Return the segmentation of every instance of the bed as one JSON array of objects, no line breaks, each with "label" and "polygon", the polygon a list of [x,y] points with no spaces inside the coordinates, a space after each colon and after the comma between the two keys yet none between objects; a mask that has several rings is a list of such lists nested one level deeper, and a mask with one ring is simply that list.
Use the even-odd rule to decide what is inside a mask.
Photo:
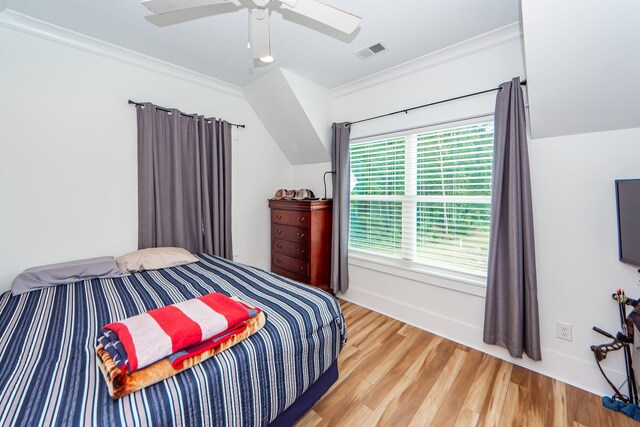
[{"label": "bed", "polygon": [[[339,304],[333,297],[323,291],[297,283],[261,270],[200,253],[198,262],[184,266],[138,273],[115,279],[96,279],[44,289],[13,297],[8,291],[0,297],[0,425],[122,425],[247,426],[288,425],[303,413],[337,379],[337,357],[346,340],[346,328]],[[174,377],[117,400],[112,400],[96,363],[95,340],[100,328],[107,323],[148,310],[200,296],[212,292],[221,292],[262,308],[267,318],[266,324],[260,331],[226,351]]]}]

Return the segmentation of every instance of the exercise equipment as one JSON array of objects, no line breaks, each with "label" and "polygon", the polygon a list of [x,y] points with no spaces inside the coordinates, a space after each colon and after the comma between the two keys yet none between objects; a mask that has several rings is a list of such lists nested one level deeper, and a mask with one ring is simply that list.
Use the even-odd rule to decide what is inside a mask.
[{"label": "exercise equipment", "polygon": [[[604,406],[610,409],[618,411],[637,420],[640,420],[640,406],[638,406],[638,393],[635,374],[633,366],[632,351],[632,347],[634,340],[634,325],[633,320],[628,318],[626,309],[627,305],[633,307],[636,311],[640,301],[627,297],[623,289],[619,289],[611,295],[618,305],[621,329],[615,336],[593,325],[593,330],[613,341],[602,344],[594,345],[590,347],[593,352],[599,369],[607,382],[615,393],[610,397],[604,396],[602,401]],[[627,390],[627,394],[623,393],[606,374],[600,363],[606,358],[608,353],[614,351],[622,350],[624,354]]]}]

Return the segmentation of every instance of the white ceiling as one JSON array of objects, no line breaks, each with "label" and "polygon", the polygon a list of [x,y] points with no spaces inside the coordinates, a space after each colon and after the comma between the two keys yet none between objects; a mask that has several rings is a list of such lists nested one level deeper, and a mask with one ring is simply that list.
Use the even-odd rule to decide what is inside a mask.
[{"label": "white ceiling", "polygon": [[[203,74],[242,87],[278,67],[286,68],[329,89],[340,86],[514,22],[520,20],[520,0],[514,0],[324,0],[324,2],[363,17],[362,27],[350,36],[345,36],[319,24],[286,11],[274,10],[271,15],[272,52],[277,62],[267,66],[254,66],[247,47],[248,10],[240,5],[251,5],[250,0],[229,0],[228,4],[207,7],[161,16],[153,16],[136,0],[5,0],[6,8]],[[382,40],[391,50],[363,61],[354,56],[353,52]]]}]

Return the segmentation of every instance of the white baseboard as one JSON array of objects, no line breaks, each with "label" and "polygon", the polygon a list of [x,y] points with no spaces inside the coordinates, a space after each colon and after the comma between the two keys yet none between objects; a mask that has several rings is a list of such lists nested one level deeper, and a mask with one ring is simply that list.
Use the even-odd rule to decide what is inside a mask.
[{"label": "white baseboard", "polygon": [[[482,342],[482,329],[478,326],[465,323],[453,318],[447,317],[418,307],[358,288],[350,288],[346,294],[339,295],[345,300],[372,310],[485,353],[537,372],[598,395],[611,395],[612,391],[601,375],[594,361],[581,360],[569,355],[552,350],[543,348],[543,361],[537,362],[525,358],[519,359],[511,357],[506,350],[501,347],[488,345]],[[624,373],[604,369],[615,384],[621,384],[625,378]]]}]

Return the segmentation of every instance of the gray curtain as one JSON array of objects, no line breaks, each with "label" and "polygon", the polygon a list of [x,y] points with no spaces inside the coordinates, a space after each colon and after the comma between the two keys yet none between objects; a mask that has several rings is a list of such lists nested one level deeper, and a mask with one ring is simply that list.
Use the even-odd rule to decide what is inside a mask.
[{"label": "gray curtain", "polygon": [[348,263],[348,250],[350,203],[350,160],[349,153],[350,123],[332,123],[332,161],[333,179],[332,183],[333,193],[331,269],[331,289],[335,292],[346,292],[349,286]]},{"label": "gray curtain", "polygon": [[137,107],[138,143],[138,248],[169,246],[182,247],[194,253],[203,252],[232,259],[231,220],[231,126],[225,121],[181,114],[179,110],[163,111],[152,104],[148,103]]},{"label": "gray curtain", "polygon": [[502,84],[497,95],[495,114],[494,157],[492,188],[492,198],[487,293],[485,304],[484,342],[505,347],[512,356],[521,358],[524,351],[532,360],[541,360],[534,238],[531,189],[523,96],[519,78],[515,78],[510,82]]}]

